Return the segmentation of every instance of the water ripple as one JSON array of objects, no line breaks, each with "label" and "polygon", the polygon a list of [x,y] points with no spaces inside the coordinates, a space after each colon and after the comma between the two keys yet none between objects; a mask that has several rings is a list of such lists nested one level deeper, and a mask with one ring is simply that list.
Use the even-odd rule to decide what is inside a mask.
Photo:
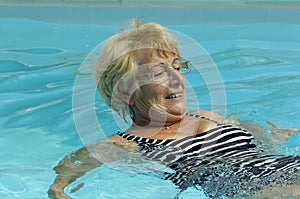
[{"label": "water ripple", "polygon": [[300,55],[300,50],[292,50],[286,49],[282,50],[278,49],[267,49],[255,48],[232,48],[212,54],[213,59],[221,69],[228,69],[232,70],[246,68],[268,68],[276,66],[280,66],[297,63]]},{"label": "water ripple", "polygon": [[79,61],[68,61],[58,62],[51,64],[37,65],[33,65],[27,64],[21,61],[17,60],[6,60],[0,59],[0,73],[2,73],[1,75],[7,74],[5,75],[8,77],[17,74],[27,73],[27,75],[29,75],[28,72],[39,72],[53,70],[60,68],[71,67],[77,67],[81,64],[80,63]]},{"label": "water ripple", "polygon": [[50,48],[30,48],[26,49],[14,49],[2,50],[5,52],[11,52],[24,53],[29,54],[42,55],[46,55],[59,54],[63,52],[64,51],[60,49]]},{"label": "water ripple", "polygon": [[3,173],[0,173],[0,187],[6,192],[14,194],[18,194],[22,193],[26,191],[25,187],[19,178],[15,176]]}]

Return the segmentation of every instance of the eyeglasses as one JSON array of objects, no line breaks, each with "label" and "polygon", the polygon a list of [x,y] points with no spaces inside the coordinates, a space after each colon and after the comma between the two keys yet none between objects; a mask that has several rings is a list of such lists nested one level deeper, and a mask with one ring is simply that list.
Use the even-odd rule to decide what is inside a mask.
[{"label": "eyeglasses", "polygon": [[[190,72],[192,68],[192,64],[188,61],[184,60],[181,60],[181,62],[176,63],[171,66],[169,66],[161,64],[157,65],[150,69],[147,70],[151,70],[149,72],[141,74],[137,76],[137,80],[140,82],[155,82],[162,83],[166,81],[170,78],[172,73],[174,73],[174,70],[180,74],[186,74]],[[150,67],[146,65],[145,65],[141,67]]]}]

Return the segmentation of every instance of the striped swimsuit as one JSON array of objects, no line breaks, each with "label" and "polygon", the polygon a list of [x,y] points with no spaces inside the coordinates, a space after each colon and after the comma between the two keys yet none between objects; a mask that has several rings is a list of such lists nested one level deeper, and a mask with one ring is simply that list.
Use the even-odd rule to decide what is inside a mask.
[{"label": "striped swimsuit", "polygon": [[[141,148],[142,154],[148,159],[160,162],[172,169],[173,172],[165,172],[164,178],[170,180],[177,185],[183,190],[191,186],[201,188],[208,197],[216,198],[221,196],[234,197],[239,196],[246,197],[251,195],[267,186],[281,186],[300,183],[300,156],[294,156],[273,155],[265,152],[256,145],[253,137],[247,130],[227,124],[217,123],[217,127],[201,134],[190,136],[183,138],[166,140],[150,139],[119,132],[118,134],[125,139],[136,142]],[[188,114],[188,116],[200,118],[210,120],[200,115]]]}]

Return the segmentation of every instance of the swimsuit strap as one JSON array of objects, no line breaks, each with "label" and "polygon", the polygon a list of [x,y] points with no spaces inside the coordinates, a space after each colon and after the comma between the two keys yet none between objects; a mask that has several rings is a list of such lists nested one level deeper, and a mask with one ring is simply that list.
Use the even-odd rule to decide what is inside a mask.
[{"label": "swimsuit strap", "polygon": [[210,121],[216,123],[219,127],[219,125],[223,125],[224,123],[219,122],[215,120],[213,120],[207,117],[200,115],[200,114],[186,113],[187,116],[193,117],[201,119],[206,119],[204,120]]}]

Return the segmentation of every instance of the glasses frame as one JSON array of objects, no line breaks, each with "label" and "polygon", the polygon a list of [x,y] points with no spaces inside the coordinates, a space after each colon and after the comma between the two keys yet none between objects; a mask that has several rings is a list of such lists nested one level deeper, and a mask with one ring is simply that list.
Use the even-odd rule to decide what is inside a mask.
[{"label": "glasses frame", "polygon": [[[163,66],[166,73],[167,71],[168,75],[165,77],[169,77],[160,81],[155,81],[154,78],[155,76],[154,71],[141,74],[136,77],[144,76],[142,77],[147,77],[147,80],[138,80],[136,81],[143,82],[157,82],[162,83],[166,81],[170,78],[170,71],[173,69],[178,72],[179,72],[184,75],[190,72],[191,71],[193,66],[190,61],[186,60],[182,58],[180,58],[180,69],[172,66],[165,65],[161,65],[162,68]],[[186,69],[187,70],[182,70],[182,69]]]}]

